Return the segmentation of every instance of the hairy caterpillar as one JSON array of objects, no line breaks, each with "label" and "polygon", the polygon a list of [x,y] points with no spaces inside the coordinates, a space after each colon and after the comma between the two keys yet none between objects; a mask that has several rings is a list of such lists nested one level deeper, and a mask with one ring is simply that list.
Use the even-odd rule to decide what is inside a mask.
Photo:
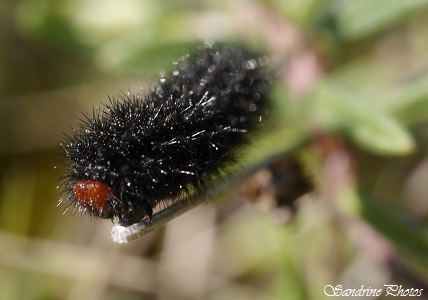
[{"label": "hairy caterpillar", "polygon": [[60,201],[75,211],[85,212],[101,218],[117,218],[120,225],[127,226],[142,220],[146,216],[152,218],[153,208],[164,200],[181,198],[194,191],[201,191],[231,161],[235,160],[236,149],[248,141],[249,133],[256,129],[268,106],[266,91],[272,79],[267,69],[264,57],[253,54],[241,47],[205,43],[193,53],[185,56],[174,62],[172,71],[161,76],[160,81],[154,84],[150,93],[142,97],[130,93],[122,95],[119,100],[110,97],[110,102],[101,109],[95,109],[92,115],[87,115],[82,122],[61,144],[66,156],[66,171],[62,176],[64,182],[61,186],[63,193]]}]

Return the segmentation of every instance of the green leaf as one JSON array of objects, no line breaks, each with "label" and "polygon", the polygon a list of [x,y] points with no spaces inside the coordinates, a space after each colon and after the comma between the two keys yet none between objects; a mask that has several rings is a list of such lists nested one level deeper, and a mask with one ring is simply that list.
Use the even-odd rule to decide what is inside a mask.
[{"label": "green leaf", "polygon": [[316,89],[310,102],[313,106],[312,111],[318,119],[325,123],[329,127],[340,131],[352,139],[362,147],[379,154],[388,155],[405,155],[410,153],[414,150],[415,144],[409,132],[392,116],[388,114],[372,103],[368,103],[368,99],[364,99],[355,95],[352,90],[334,84],[334,81],[323,81]]},{"label": "green leaf", "polygon": [[385,94],[385,93],[379,97],[381,106],[399,119],[405,124],[412,125],[428,121],[428,76],[425,77],[407,81],[399,85],[394,87]]},{"label": "green leaf", "polygon": [[428,4],[428,0],[409,0],[377,1],[369,0],[347,1],[338,0],[336,4],[337,9],[335,13],[337,16],[337,23],[342,37],[349,40],[363,37],[378,32],[403,19],[413,12],[421,9],[421,7]]}]

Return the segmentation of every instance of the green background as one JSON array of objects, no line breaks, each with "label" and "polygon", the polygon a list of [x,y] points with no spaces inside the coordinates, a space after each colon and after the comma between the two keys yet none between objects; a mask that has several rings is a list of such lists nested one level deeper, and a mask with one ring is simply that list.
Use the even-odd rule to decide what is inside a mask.
[{"label": "green background", "polygon": [[[419,299],[427,299],[428,291],[428,38],[428,0],[292,0],[188,1],[6,0],[0,3],[0,299],[325,299],[324,286],[341,284],[345,288],[383,288],[384,283],[425,290]],[[203,205],[129,245],[115,245],[110,238],[112,223],[63,212],[56,186],[62,160],[57,142],[78,122],[76,117],[128,89],[145,93],[162,69],[205,38],[224,41],[238,41],[265,51],[279,73],[270,95],[275,106],[274,131],[254,137],[254,145],[244,153],[239,169],[255,158],[260,160],[280,150],[290,148],[311,137],[323,136],[298,152],[298,158],[314,183],[314,191],[297,200],[297,211],[289,222],[279,222],[278,211],[251,204],[239,192],[217,205]]]}]

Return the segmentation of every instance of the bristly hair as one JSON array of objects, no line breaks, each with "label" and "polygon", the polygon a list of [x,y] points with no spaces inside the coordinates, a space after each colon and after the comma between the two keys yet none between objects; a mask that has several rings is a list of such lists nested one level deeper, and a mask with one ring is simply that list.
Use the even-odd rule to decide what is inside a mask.
[{"label": "bristly hair", "polygon": [[193,53],[185,56],[174,62],[172,71],[162,76],[147,96],[142,97],[129,93],[120,95],[118,100],[113,98],[101,109],[94,109],[92,114],[83,118],[80,125],[61,144],[68,160],[65,164],[67,171],[62,177],[64,181],[62,185],[63,195],[61,200],[76,211],[88,212],[92,215],[104,218],[118,218],[120,224],[126,226],[152,216],[153,208],[160,202],[185,196],[191,191],[201,191],[229,162],[234,160],[236,149],[247,143],[250,132],[254,130],[263,118],[268,106],[266,93],[272,79],[267,69],[265,57],[250,52],[241,47],[205,43]]}]

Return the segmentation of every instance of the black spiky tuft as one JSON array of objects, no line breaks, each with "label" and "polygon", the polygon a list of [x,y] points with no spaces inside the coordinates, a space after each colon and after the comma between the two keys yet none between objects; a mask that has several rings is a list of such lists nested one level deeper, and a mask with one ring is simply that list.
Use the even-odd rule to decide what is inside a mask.
[{"label": "black spiky tuft", "polygon": [[192,54],[184,56],[174,63],[173,71],[161,77],[160,81],[153,86],[151,93],[144,97],[128,94],[121,95],[119,100],[113,99],[101,110],[95,110],[91,116],[86,116],[80,125],[62,144],[67,158],[67,172],[64,176],[62,201],[69,205],[73,205],[75,210],[88,212],[93,215],[105,218],[117,217],[121,225],[131,225],[147,216],[151,217],[153,209],[157,204],[167,199],[177,199],[192,190],[200,190],[230,162],[235,159],[235,149],[246,143],[249,134],[258,124],[267,107],[266,90],[272,79],[266,70],[264,57],[254,55],[239,47],[205,44]]}]

